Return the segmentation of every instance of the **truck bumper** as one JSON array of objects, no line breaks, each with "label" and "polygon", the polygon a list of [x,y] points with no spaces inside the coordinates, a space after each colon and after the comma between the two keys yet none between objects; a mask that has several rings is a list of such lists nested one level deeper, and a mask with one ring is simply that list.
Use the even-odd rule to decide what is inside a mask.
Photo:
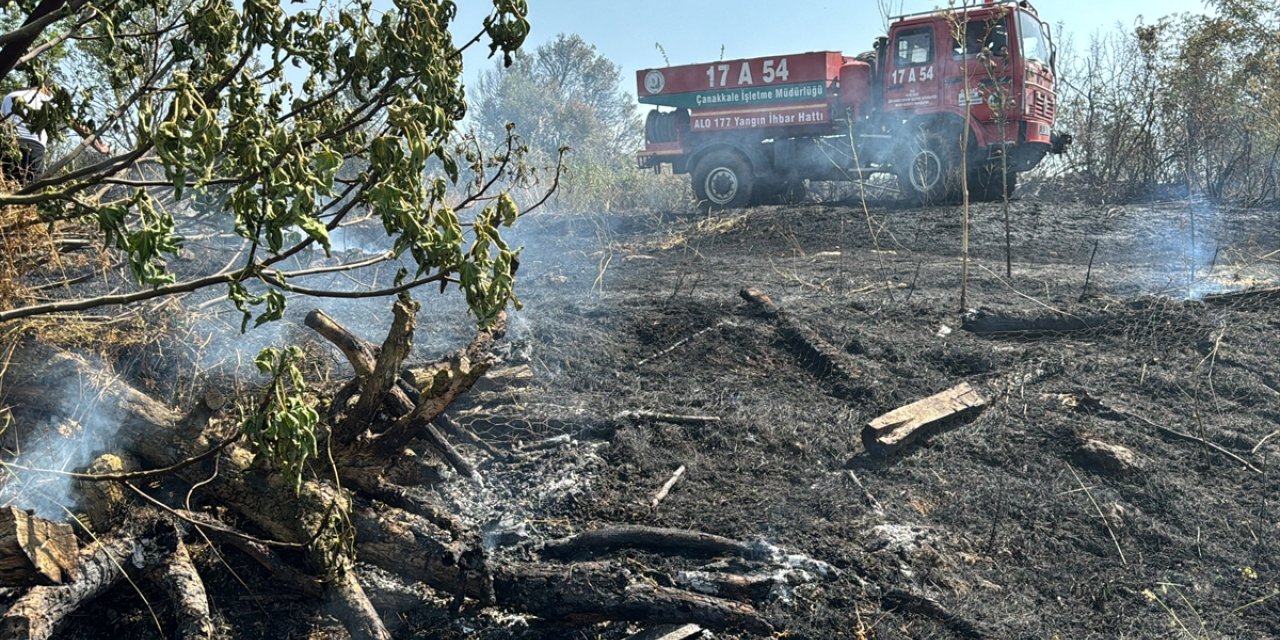
[{"label": "truck bumper", "polygon": [[636,158],[638,167],[644,169],[650,168],[659,169],[663,164],[670,163],[677,166],[686,151],[677,143],[649,143],[644,150],[638,152]]}]

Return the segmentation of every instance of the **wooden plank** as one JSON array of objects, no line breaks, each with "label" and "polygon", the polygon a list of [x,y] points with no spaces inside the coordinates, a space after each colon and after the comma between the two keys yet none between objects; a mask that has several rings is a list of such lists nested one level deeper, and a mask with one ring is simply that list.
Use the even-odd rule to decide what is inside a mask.
[{"label": "wooden plank", "polygon": [[962,383],[945,391],[893,410],[869,422],[862,432],[863,443],[868,452],[878,455],[887,455],[898,451],[920,438],[938,430],[948,418],[965,416],[981,411],[988,403],[969,383]]},{"label": "wooden plank", "polygon": [[49,586],[62,585],[74,578],[78,551],[78,542],[70,525],[48,521],[13,507],[0,509],[0,586]]}]

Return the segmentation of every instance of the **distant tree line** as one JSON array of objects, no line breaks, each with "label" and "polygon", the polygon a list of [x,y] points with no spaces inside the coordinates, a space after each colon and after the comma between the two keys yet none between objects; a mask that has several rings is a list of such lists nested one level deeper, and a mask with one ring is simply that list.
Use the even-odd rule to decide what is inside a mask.
[{"label": "distant tree line", "polygon": [[1172,187],[1196,195],[1256,203],[1280,199],[1280,7],[1269,0],[1210,0],[1215,15],[1173,15],[1133,29],[1094,34],[1085,46],[1065,46],[1058,68],[1064,80],[1060,98],[1059,127],[1076,135],[1067,174],[1081,180],[1097,194],[1112,198],[1140,197]]}]

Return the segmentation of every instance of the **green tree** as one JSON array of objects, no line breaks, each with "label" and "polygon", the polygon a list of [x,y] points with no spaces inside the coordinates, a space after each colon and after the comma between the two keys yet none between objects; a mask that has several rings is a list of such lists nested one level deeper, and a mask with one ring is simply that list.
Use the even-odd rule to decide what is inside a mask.
[{"label": "green tree", "polygon": [[554,158],[559,147],[569,147],[572,151],[569,160],[571,164],[612,162],[636,148],[640,121],[632,98],[622,90],[620,68],[579,36],[560,34],[554,40],[540,46],[530,55],[519,51],[509,67],[498,66],[483,73],[477,85],[474,111],[476,124],[482,135],[492,141],[501,141],[510,122],[543,158]]}]

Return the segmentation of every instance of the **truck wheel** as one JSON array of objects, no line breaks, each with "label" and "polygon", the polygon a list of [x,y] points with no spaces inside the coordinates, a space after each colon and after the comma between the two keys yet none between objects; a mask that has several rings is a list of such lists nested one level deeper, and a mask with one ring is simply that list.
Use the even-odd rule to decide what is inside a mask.
[{"label": "truck wheel", "polygon": [[1007,196],[1011,198],[1017,184],[1017,172],[1010,169],[1007,173],[1007,182],[1002,176],[1002,170],[999,163],[986,163],[970,174],[970,193],[971,199],[981,202],[996,202],[1001,201]]},{"label": "truck wheel", "polygon": [[754,183],[754,176],[748,163],[740,156],[730,152],[721,151],[712,153],[698,162],[693,174],[693,186],[696,196],[705,210],[739,208],[747,206],[751,202]]},{"label": "truck wheel", "polygon": [[912,135],[907,149],[899,157],[897,171],[901,189],[904,195],[923,206],[931,206],[954,201],[960,190],[958,151],[958,139],[953,140],[936,130],[922,129]]}]

